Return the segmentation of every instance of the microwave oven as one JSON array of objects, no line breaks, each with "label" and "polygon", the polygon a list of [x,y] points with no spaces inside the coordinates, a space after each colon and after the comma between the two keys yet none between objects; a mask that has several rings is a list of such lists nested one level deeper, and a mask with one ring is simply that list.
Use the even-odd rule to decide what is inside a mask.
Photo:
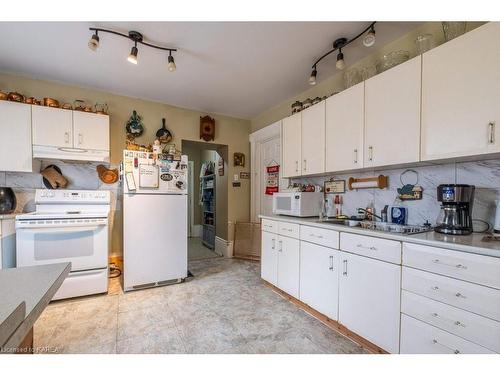
[{"label": "microwave oven", "polygon": [[281,192],[273,194],[273,214],[282,215],[301,217],[309,217],[318,216],[320,211],[323,197],[323,192]]}]

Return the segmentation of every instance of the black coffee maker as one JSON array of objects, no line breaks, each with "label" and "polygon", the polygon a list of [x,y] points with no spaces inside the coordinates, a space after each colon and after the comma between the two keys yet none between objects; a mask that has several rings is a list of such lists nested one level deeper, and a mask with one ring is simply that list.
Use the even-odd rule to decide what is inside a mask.
[{"label": "black coffee maker", "polygon": [[441,233],[453,235],[466,235],[471,234],[473,230],[472,223],[472,214],[475,186],[462,184],[442,184],[437,187],[437,199],[441,204],[441,209],[436,224],[435,231]]}]

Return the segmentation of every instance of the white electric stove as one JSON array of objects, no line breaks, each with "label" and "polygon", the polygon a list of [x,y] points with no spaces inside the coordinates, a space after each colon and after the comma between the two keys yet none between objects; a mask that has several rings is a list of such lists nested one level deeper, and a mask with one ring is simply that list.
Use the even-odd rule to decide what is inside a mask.
[{"label": "white electric stove", "polygon": [[16,263],[18,267],[64,262],[71,262],[71,272],[55,295],[53,300],[107,292],[108,288],[108,249],[109,237],[108,218],[110,210],[110,191],[58,190],[46,190],[38,189],[35,197],[36,211],[31,213],[16,216]]}]

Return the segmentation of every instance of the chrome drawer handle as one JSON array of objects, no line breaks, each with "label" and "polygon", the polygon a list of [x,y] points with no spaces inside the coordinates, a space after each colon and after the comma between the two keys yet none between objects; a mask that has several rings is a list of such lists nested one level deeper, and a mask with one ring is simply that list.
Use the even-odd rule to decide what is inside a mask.
[{"label": "chrome drawer handle", "polygon": [[275,247],[275,239],[272,239],[272,248],[274,251]]},{"label": "chrome drawer handle", "polygon": [[357,246],[358,248],[362,248],[375,251],[376,249],[377,251],[377,248],[373,246],[367,247],[369,246],[363,246],[362,244],[358,244]]},{"label": "chrome drawer handle", "polygon": [[[459,292],[454,293],[454,296],[458,298],[461,298],[466,299],[467,297]],[[437,286],[433,286],[432,285],[431,290],[438,291],[441,289]]]},{"label": "chrome drawer handle", "polygon": [[441,346],[452,351],[454,355],[455,354],[460,354],[460,351],[457,349],[452,348],[446,345],[439,342],[438,341],[437,339],[434,339],[432,340],[433,344],[436,344]]},{"label": "chrome drawer handle", "polygon": [[454,320],[443,317],[436,313],[432,313],[431,315],[436,318],[438,318],[442,320],[450,322],[455,325],[458,326],[465,328],[466,326],[462,323],[459,321],[454,321]]},{"label": "chrome drawer handle", "polygon": [[334,258],[333,256],[329,256],[330,260],[330,265],[329,270],[333,271],[334,267],[333,269],[333,258]]},{"label": "chrome drawer handle", "polygon": [[431,261],[435,264],[439,264],[445,266],[454,267],[452,268],[462,269],[466,270],[467,268],[468,267],[461,264],[451,264],[442,262],[438,259],[435,259]]},{"label": "chrome drawer handle", "polygon": [[343,271],[343,275],[347,276],[347,261],[345,258],[343,261],[344,270]]},{"label": "chrome drawer handle", "polygon": [[310,233],[309,235],[310,237],[314,237],[320,239],[324,238],[323,237],[322,235],[317,235]]}]

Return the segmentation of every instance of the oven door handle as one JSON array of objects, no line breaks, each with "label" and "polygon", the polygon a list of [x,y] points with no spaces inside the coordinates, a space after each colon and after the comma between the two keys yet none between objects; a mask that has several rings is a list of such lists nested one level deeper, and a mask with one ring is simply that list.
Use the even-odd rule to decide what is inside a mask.
[{"label": "oven door handle", "polygon": [[29,231],[33,232],[44,233],[66,233],[70,232],[74,233],[87,231],[92,230],[96,230],[100,228],[105,226],[107,224],[101,224],[84,225],[70,226],[55,226],[49,227],[51,226],[43,227],[44,226],[36,227],[25,227],[17,228],[17,230]]}]

